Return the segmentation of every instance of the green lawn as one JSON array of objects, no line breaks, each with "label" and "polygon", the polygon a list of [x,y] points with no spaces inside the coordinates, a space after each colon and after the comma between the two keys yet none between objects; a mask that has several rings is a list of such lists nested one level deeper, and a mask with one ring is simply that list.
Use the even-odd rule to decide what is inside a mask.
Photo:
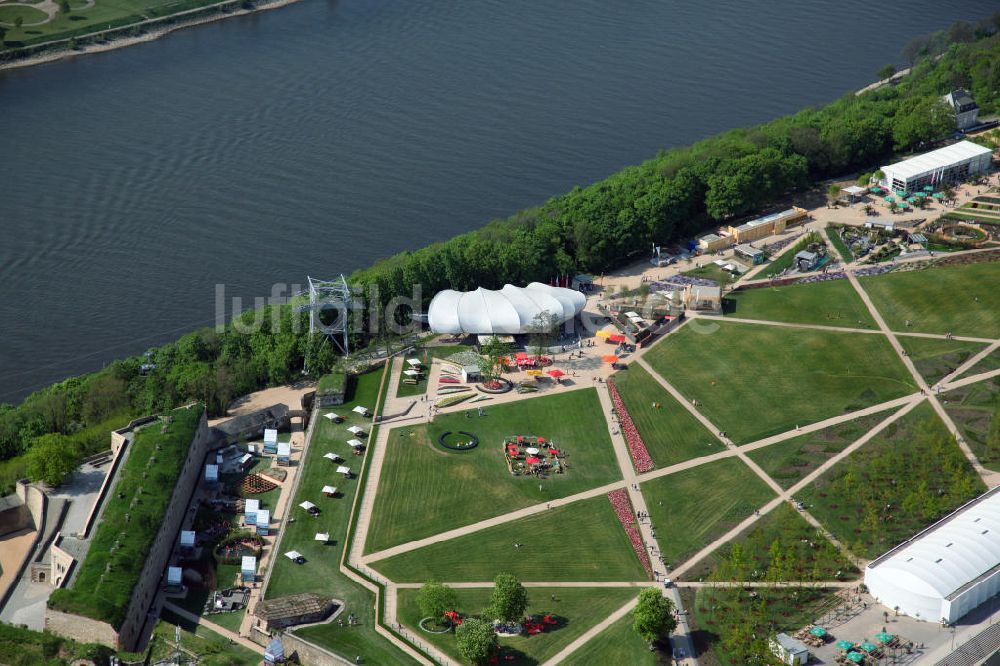
[{"label": "green lawn", "polygon": [[741,318],[868,329],[873,331],[877,327],[868,310],[848,280],[842,279],[814,283],[740,290],[728,293],[724,300],[724,310],[726,314]]},{"label": "green lawn", "polygon": [[915,392],[916,386],[886,340],[881,336],[714,321],[710,326],[687,325],[652,348],[645,359],[688,399],[697,399],[699,410],[736,442],[746,443],[802,425],[867,407]]},{"label": "green lawn", "polygon": [[727,458],[646,482],[641,487],[665,562],[673,568],[751,515],[775,496],[771,489],[742,462],[735,458]]},{"label": "green lawn", "polygon": [[211,666],[255,666],[261,662],[263,656],[246,648],[239,644],[235,644],[204,626],[194,624],[177,616],[168,610],[164,610],[154,629],[150,646],[151,662],[170,659],[175,651],[175,626],[180,626],[182,630],[180,642],[182,649],[198,655],[200,659],[199,663]]},{"label": "green lawn", "polygon": [[800,493],[798,499],[804,502],[811,514],[861,557],[873,558],[893,547],[985,490],[984,485],[929,404],[924,402],[831,469]]},{"label": "green lawn", "polygon": [[21,6],[10,6],[0,5],[0,22],[8,24],[12,27],[17,18],[21,18],[24,24],[40,23],[46,21],[47,17],[46,13],[40,10],[34,8]]},{"label": "green lawn", "polygon": [[990,439],[991,428],[1000,427],[997,421],[1000,417],[1000,378],[994,378],[987,381],[971,384],[946,393],[941,396],[943,404],[950,416],[962,433],[967,443],[984,467],[996,471],[1000,471],[1000,441]]},{"label": "green lawn", "polygon": [[913,337],[904,335],[897,338],[918,371],[928,384],[932,386],[952,372],[969,358],[983,349],[986,344],[934,338]]},{"label": "green lawn", "polygon": [[656,653],[650,651],[645,641],[637,635],[632,627],[633,620],[631,612],[611,625],[581,647],[562,662],[568,666],[592,666],[598,664],[617,664],[633,666],[654,666],[659,663],[668,663],[658,661]]},{"label": "green lawn", "polygon": [[[616,373],[614,378],[619,394],[624,401],[653,461],[661,468],[693,458],[721,451],[722,444],[692,415],[680,404],[645,370],[637,364],[631,364],[627,370]],[[659,408],[654,407],[654,403],[659,404]]]},{"label": "green lawn", "polygon": [[[374,595],[341,573],[339,566],[354,494],[357,490],[358,478],[348,481],[334,472],[335,465],[322,457],[331,450],[345,458],[355,474],[360,473],[361,459],[348,453],[344,435],[346,426],[356,424],[371,431],[371,420],[362,418],[350,410],[358,404],[374,409],[382,374],[380,370],[362,375],[349,383],[347,402],[334,410],[348,419],[343,424],[334,424],[326,418],[318,418],[298,490],[292,501],[294,522],[286,522],[280,551],[297,550],[308,560],[304,565],[297,565],[279,554],[276,558],[265,597],[269,599],[304,592],[314,592],[343,600],[346,612],[354,614],[360,624],[353,627],[340,627],[337,622],[298,630],[297,634],[353,660],[359,654],[370,664],[411,664],[412,660],[375,631]],[[296,506],[305,499],[314,502],[322,511],[318,518],[309,518]],[[328,483],[337,486],[344,495],[332,500],[322,495],[321,488]],[[323,545],[313,539],[316,532],[330,532],[331,545]]]},{"label": "green lawn", "polygon": [[754,526],[707,557],[685,575],[688,580],[704,579],[718,581],[816,581],[853,580],[858,578],[860,571],[826,538],[803,518],[787,502],[782,504],[760,519]]},{"label": "green lawn", "polygon": [[856,419],[751,451],[747,455],[781,486],[786,489],[790,487],[866,433],[888,416],[888,411]]},{"label": "green lawn", "polygon": [[[529,637],[500,638],[503,659],[501,663],[517,666],[533,666],[545,662],[591,627],[601,621],[636,595],[636,588],[529,588],[528,615],[552,615],[559,623],[541,634]],[[431,634],[420,629],[419,623],[422,618],[417,602],[418,589],[400,589],[398,595],[398,618],[417,638],[430,642],[461,663],[467,663],[458,652],[453,632],[442,634]],[[478,615],[488,604],[492,592],[492,588],[455,589],[459,601],[456,610],[465,617]],[[509,662],[507,656],[514,657]]]},{"label": "green lawn", "polygon": [[[536,515],[502,524],[375,562],[372,566],[392,580],[399,582],[450,581],[489,581],[502,572],[511,573],[526,581],[645,581],[646,576],[607,497],[603,495],[563,506],[541,510]],[[523,544],[516,549],[513,543]]]},{"label": "green lawn", "polygon": [[703,266],[683,272],[683,275],[713,280],[723,285],[735,282],[736,278],[731,272],[724,270],[711,260]]},{"label": "green lawn", "polygon": [[[428,388],[427,378],[429,374],[431,359],[446,357],[456,353],[473,349],[469,346],[451,345],[449,346],[434,346],[416,349],[406,355],[400,371],[400,379],[396,393],[397,397],[419,396],[425,394]],[[401,373],[410,368],[405,362],[405,358],[417,358],[424,363],[427,373],[415,384],[404,384],[402,380],[406,377]]]},{"label": "green lawn", "polygon": [[[621,478],[596,389],[583,389],[493,406],[484,403],[485,416],[467,418],[464,411],[436,416],[434,422],[392,430],[365,550],[373,552],[552,499],[574,494]],[[503,458],[502,438],[518,434],[543,436],[567,453],[568,471],[542,480],[531,477],[513,477]],[[437,442],[440,433],[466,431],[476,434],[480,442],[476,449],[460,452],[443,449]]]},{"label": "green lawn", "polygon": [[1000,318],[996,314],[1000,309],[1000,289],[995,288],[1000,280],[1000,263],[981,263],[961,266],[949,266],[860,278],[861,283],[892,330],[935,333],[942,334],[951,332],[957,335],[994,338],[1000,337]]},{"label": "green lawn", "polygon": [[982,359],[967,370],[960,376],[962,378],[995,370],[1000,369],[1000,348],[988,354]]}]

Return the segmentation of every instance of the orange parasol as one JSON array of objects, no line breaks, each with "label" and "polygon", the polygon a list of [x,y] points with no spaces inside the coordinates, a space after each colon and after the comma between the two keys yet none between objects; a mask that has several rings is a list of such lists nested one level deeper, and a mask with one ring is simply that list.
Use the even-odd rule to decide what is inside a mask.
[{"label": "orange parasol", "polygon": [[618,362],[619,358],[617,355],[606,355],[602,357],[602,361],[609,363],[614,363]]}]

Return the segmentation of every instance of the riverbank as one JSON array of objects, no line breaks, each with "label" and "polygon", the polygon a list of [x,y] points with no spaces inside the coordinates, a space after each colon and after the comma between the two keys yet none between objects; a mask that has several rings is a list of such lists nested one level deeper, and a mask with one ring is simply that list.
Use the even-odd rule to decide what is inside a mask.
[{"label": "riverbank", "polygon": [[[151,19],[127,26],[121,26],[109,31],[101,31],[79,37],[78,40],[88,40],[99,39],[102,35],[119,33],[128,30],[144,30],[141,34],[134,36],[115,36],[103,42],[80,44],[74,49],[68,48],[69,40],[58,40],[51,43],[67,45],[14,60],[0,62],[0,71],[30,67],[84,55],[104,52],[153,41],[178,30],[194,27],[213,22],[279,8],[300,1],[298,0],[260,0],[251,8],[240,7],[228,12],[221,10],[227,5],[232,4],[230,0],[225,2],[184,11],[168,16]],[[210,15],[203,15],[214,8],[218,8],[220,12]]]}]

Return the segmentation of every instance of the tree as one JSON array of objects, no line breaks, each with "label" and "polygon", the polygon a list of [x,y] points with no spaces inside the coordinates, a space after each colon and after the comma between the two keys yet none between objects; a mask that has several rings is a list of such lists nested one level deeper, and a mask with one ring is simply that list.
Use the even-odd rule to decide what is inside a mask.
[{"label": "tree", "polygon": [[501,573],[494,580],[495,587],[486,613],[489,617],[505,622],[517,622],[521,620],[527,607],[528,602],[527,591],[515,576]]},{"label": "tree", "polygon": [[16,16],[14,20],[14,24],[15,28],[20,29],[21,29],[24,20],[22,16]]},{"label": "tree", "polygon": [[935,97],[917,98],[914,103],[909,104],[907,109],[901,109],[894,121],[892,129],[894,145],[897,150],[904,150],[944,138],[956,130],[956,121],[953,109],[941,99]]},{"label": "tree", "polygon": [[868,187],[871,181],[873,175],[870,171],[865,173],[861,174],[857,180],[857,185],[860,187]]},{"label": "tree", "polygon": [[529,338],[529,348],[532,354],[539,358],[544,355],[553,344],[557,338],[557,329],[558,325],[555,315],[546,311],[542,311],[535,317],[530,325],[528,334]]},{"label": "tree", "polygon": [[880,68],[877,72],[878,79],[881,81],[882,80],[888,79],[894,75],[897,71],[895,65],[891,64],[886,64]]},{"label": "tree", "polygon": [[492,625],[484,620],[473,618],[468,618],[455,629],[456,642],[459,652],[472,663],[477,665],[486,663],[496,652],[498,647],[497,637]]},{"label": "tree", "polygon": [[426,617],[430,617],[438,620],[442,618],[446,612],[454,610],[457,604],[457,598],[453,589],[442,584],[432,581],[428,581],[421,588],[418,594],[417,602],[422,614]]},{"label": "tree", "polygon": [[651,644],[657,640],[667,637],[676,627],[676,621],[673,614],[674,604],[668,599],[664,597],[657,588],[644,588],[640,594],[636,607],[633,612],[633,630],[646,641]]},{"label": "tree", "polygon": [[67,14],[71,12],[71,7],[68,0],[57,0],[57,5],[60,13]]},{"label": "tree", "polygon": [[480,346],[480,358],[479,367],[484,380],[492,380],[502,377],[503,359],[509,357],[512,352],[511,346],[496,336],[493,336]]},{"label": "tree", "polygon": [[836,184],[830,184],[827,189],[827,197],[830,203],[835,204],[839,200],[841,193],[841,187]]},{"label": "tree", "polygon": [[872,176],[876,181],[881,182],[885,177],[884,171],[881,170],[881,169],[877,169],[872,175]]},{"label": "tree", "polygon": [[77,445],[63,435],[55,434],[48,434],[35,439],[31,444],[26,455],[26,467],[29,478],[33,481],[40,481],[52,486],[57,486],[79,465],[80,455]]}]

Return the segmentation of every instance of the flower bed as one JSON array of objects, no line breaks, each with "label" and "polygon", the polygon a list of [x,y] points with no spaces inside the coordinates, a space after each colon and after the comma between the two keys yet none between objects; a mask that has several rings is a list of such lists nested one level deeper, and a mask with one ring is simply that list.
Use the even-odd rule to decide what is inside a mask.
[{"label": "flower bed", "polygon": [[625,489],[618,489],[608,493],[608,497],[620,522],[625,530],[634,549],[647,575],[651,575],[652,571],[645,547],[638,529],[635,525],[635,515],[631,502]]},{"label": "flower bed", "polygon": [[640,435],[625,405],[618,392],[613,378],[609,378],[607,382],[615,411],[617,415],[636,471],[640,473],[647,472],[654,468],[654,464]]}]

